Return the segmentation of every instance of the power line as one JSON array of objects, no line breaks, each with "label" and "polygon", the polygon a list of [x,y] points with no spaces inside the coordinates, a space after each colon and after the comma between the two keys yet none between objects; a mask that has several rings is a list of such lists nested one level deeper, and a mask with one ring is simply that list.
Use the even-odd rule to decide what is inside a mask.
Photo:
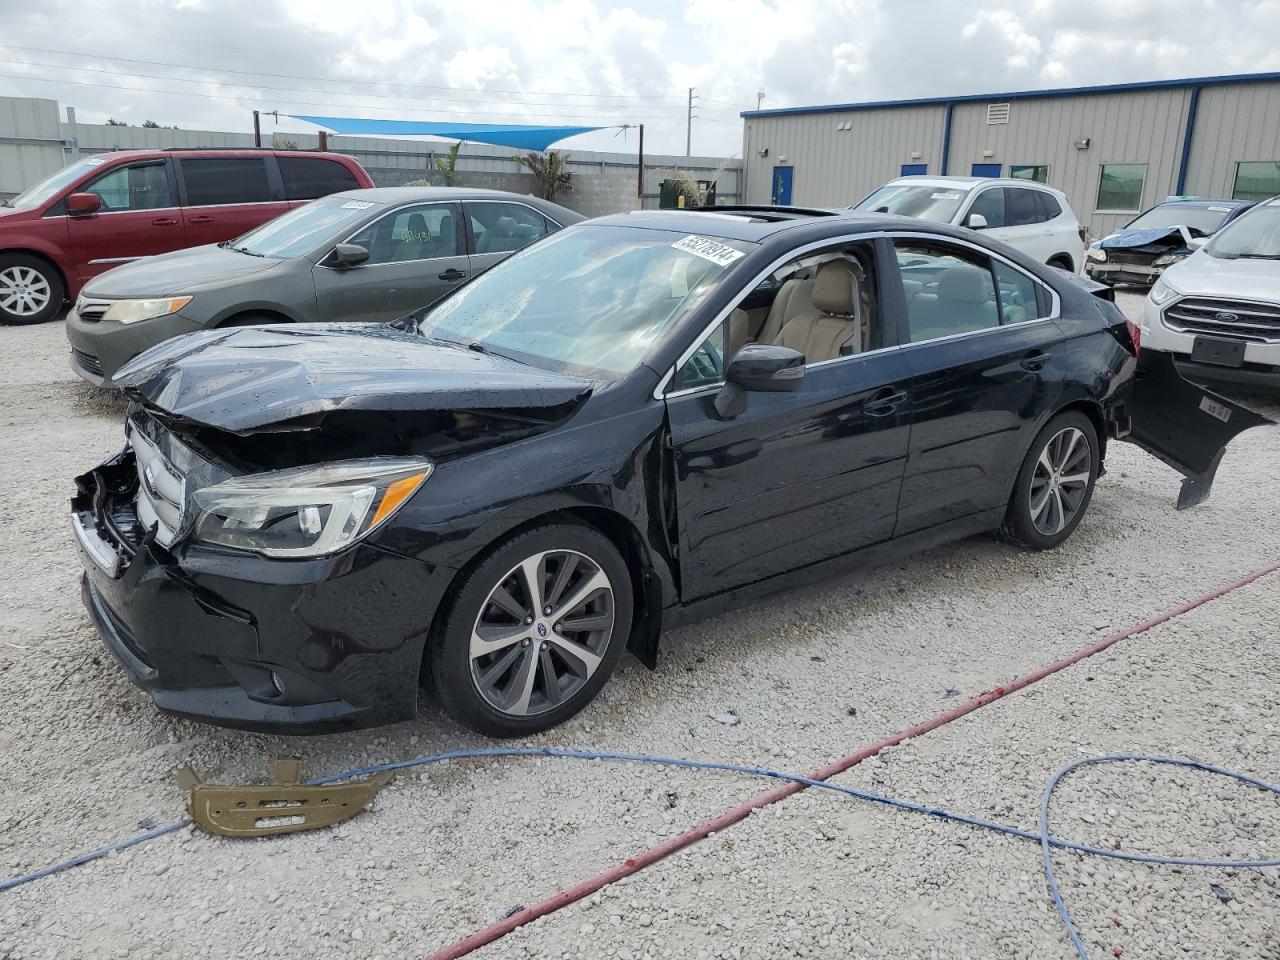
[{"label": "power line", "polygon": [[684,97],[673,96],[600,94],[520,90],[483,90],[424,84],[390,83],[384,81],[366,80],[238,70],[226,68],[117,57],[94,52],[82,52],[20,46],[11,44],[0,44],[0,48],[73,57],[81,57],[125,63],[193,70],[197,70],[242,76],[252,76],[309,81],[348,85],[352,84],[382,86],[393,86],[408,89],[436,90],[452,93],[486,93],[523,96],[532,95],[564,97],[585,97],[597,99],[614,99],[682,102]]},{"label": "power line", "polygon": [[[0,63],[55,69],[61,69],[102,74],[118,77],[141,79],[153,79],[194,84],[207,84],[219,86],[288,93],[308,93],[328,96],[334,95],[334,91],[228,82],[212,79],[180,77],[172,77],[74,65],[44,63],[0,57]],[[348,98],[354,97],[411,100],[415,102],[438,101],[446,104],[455,103],[501,103],[495,98],[484,98],[473,100],[452,100],[440,97],[428,97],[414,98],[369,93],[371,94],[338,94]],[[637,104],[621,104],[599,107],[603,111],[615,112],[628,111],[650,111],[664,108]],[[518,101],[515,106],[562,106],[581,109],[590,107],[590,104],[563,104],[552,101]]]},{"label": "power line", "polygon": [[[311,101],[286,99],[282,101],[269,101],[258,98],[243,96],[224,96],[198,93],[193,91],[171,91],[76,80],[43,78],[22,74],[0,73],[0,78],[14,79],[34,82],[122,90],[137,94],[155,94],[182,97],[191,97],[242,104],[249,103],[265,104],[282,102],[287,104],[324,107],[343,106],[332,101]],[[564,120],[577,119],[581,120],[624,119],[620,118],[603,118],[594,114],[570,115],[556,115],[540,113],[521,113],[514,111],[503,113],[469,112],[463,111],[461,117],[484,117],[508,120],[513,117],[528,119]],[[369,105],[349,105],[359,109],[386,112],[405,113],[403,108],[388,107],[382,108]]]}]

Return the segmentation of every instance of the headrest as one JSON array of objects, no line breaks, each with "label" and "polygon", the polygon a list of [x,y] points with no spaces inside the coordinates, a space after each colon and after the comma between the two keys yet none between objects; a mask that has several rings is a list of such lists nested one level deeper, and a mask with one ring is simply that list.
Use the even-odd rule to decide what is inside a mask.
[{"label": "headrest", "polygon": [[965,265],[946,270],[939,282],[938,291],[939,299],[971,303],[992,302],[994,297],[991,276],[988,272],[977,267]]},{"label": "headrest", "polygon": [[427,223],[424,216],[419,213],[412,213],[408,219],[407,228],[408,232],[416,239],[424,238],[430,236]]},{"label": "headrest", "polygon": [[815,308],[822,313],[853,317],[860,287],[858,271],[853,263],[843,260],[835,260],[821,264],[817,269],[812,292],[812,301]]},{"label": "headrest", "polygon": [[516,223],[513,217],[502,216],[498,218],[493,229],[498,236],[510,237],[514,234]]}]

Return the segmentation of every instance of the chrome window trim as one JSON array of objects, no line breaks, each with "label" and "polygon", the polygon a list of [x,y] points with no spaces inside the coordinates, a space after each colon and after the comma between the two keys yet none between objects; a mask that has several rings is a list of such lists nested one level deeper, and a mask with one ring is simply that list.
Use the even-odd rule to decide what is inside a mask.
[{"label": "chrome window trim", "polygon": [[[660,401],[666,396],[675,396],[664,393],[666,387],[673,377],[676,370],[689,360],[711,334],[764,279],[779,267],[810,252],[851,242],[871,240],[886,236],[886,232],[881,230],[844,235],[813,242],[793,249],[782,255],[761,271],[714,317],[695,338],[692,344],[665,373],[653,390],[653,398]],[[686,388],[691,391],[720,384]],[[681,390],[681,395],[687,391]]]},{"label": "chrome window trim", "polygon": [[[321,258],[317,265],[325,269],[338,270],[322,262],[331,255],[337,244],[350,243],[353,237],[370,228],[384,219],[395,215],[410,207],[440,205],[456,205],[460,202],[456,200],[417,200],[406,202],[387,211],[367,222],[343,239],[335,242]],[[366,269],[387,266],[394,266],[412,263],[421,263],[469,256],[465,252],[455,253],[444,256],[410,260],[360,264],[361,269]]]},{"label": "chrome window trim", "polygon": [[137,255],[139,256],[119,257],[113,258],[93,259],[87,262],[91,265],[112,264],[124,263],[144,258],[147,255]]},{"label": "chrome window trim", "polygon": [[495,204],[499,203],[503,204],[520,206],[549,221],[555,224],[558,228],[563,229],[564,225],[554,218],[533,207],[528,204],[518,200],[505,200],[494,198],[475,199],[471,200],[463,198],[459,201],[449,201],[452,202],[459,202],[465,205],[483,203]]},{"label": "chrome window trim", "polygon": [[1061,299],[1054,288],[1024,268],[995,251],[970,241],[941,234],[921,231],[879,230],[873,232],[845,236],[816,242],[797,248],[775,261],[755,278],[699,335],[694,342],[665,373],[654,388],[653,397],[657,400],[685,395],[722,386],[724,381],[687,388],[669,393],[664,392],[676,372],[742,301],[763,279],[784,263],[820,248],[860,240],[910,238],[963,246],[1003,263],[1022,274],[1051,295],[1050,315],[1012,324],[1007,324],[896,345],[805,365],[807,369],[886,352],[962,339],[1014,327],[1024,327],[1030,324],[1055,321],[1061,317]]}]

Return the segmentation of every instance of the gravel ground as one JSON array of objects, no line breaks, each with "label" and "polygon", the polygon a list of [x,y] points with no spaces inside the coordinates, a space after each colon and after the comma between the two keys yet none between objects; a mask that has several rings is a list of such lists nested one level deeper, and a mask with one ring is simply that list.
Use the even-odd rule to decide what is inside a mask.
[{"label": "gravel ground", "polygon": [[[818,586],[667,635],[658,672],[627,661],[595,707],[532,744],[727,759],[803,772],[1131,623],[1280,557],[1280,501],[1256,495],[1280,474],[1280,431],[1268,428],[1241,437],[1226,457],[1211,501],[1185,514],[1173,511],[1179,477],[1127,444],[1115,445],[1086,523],[1054,554],[1025,554],[983,537]],[[392,957],[422,955],[760,791],[760,783],[692,772],[548,761],[493,761],[406,773],[381,794],[376,810],[334,830],[259,841],[224,841],[188,830],[0,897],[0,958],[257,956]],[[0,876],[22,872],[180,815],[183,801],[169,770],[189,762],[208,780],[261,779],[274,753],[303,752],[317,775],[381,760],[487,744],[453,725],[425,700],[419,720],[383,730],[302,741],[233,732],[159,716],[103,652],[79,604],[78,561],[63,515],[71,477],[121,444],[121,405],[70,375],[60,323],[0,331],[0,351],[16,359],[0,388],[4,543],[0,550],[0,695],[9,719],[0,729]],[[1071,956],[1046,894],[1034,845],[824,795],[802,794],[599,895],[484,948],[478,957],[761,957],[814,954],[914,957]],[[1044,778],[1083,751],[1148,751],[1189,756],[1279,780],[1278,574],[846,774],[841,780],[1032,827]],[[1273,873],[1179,872],[1057,855],[1062,886],[1085,934],[1107,955],[1280,957],[1280,897]],[[1054,802],[1059,834],[1134,849],[1240,855],[1280,851],[1280,804],[1228,785],[1138,767],[1080,772]],[[732,726],[714,719],[731,709],[741,720]]]}]

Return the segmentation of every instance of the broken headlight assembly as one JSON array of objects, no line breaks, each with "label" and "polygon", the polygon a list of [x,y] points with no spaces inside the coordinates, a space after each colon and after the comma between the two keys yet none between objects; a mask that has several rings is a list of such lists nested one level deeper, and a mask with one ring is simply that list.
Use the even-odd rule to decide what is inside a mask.
[{"label": "broken headlight assembly", "polygon": [[281,470],[238,477],[196,491],[191,497],[196,515],[192,534],[197,541],[284,558],[311,558],[333,553],[358,541],[383,524],[426,482],[434,468],[429,460],[409,458],[376,458]]},{"label": "broken headlight assembly", "polygon": [[1186,258],[1187,254],[1179,252],[1171,252],[1156,257],[1152,263],[1156,266],[1166,266],[1180,261]]},{"label": "broken headlight assembly", "polygon": [[192,301],[192,296],[177,296],[179,297],[148,299],[124,299],[114,301],[103,316],[103,320],[129,324],[170,315],[176,313]]},{"label": "broken headlight assembly", "polygon": [[1087,258],[1099,262],[1105,262],[1107,259],[1107,253],[1096,244],[1090,246],[1086,251]]}]

